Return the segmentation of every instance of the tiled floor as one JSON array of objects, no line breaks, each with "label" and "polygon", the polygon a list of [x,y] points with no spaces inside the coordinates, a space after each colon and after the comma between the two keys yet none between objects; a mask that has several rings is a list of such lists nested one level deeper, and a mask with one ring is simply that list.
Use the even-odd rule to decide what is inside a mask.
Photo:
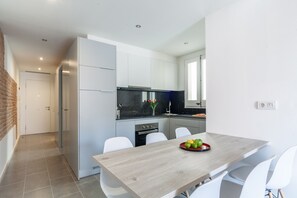
[{"label": "tiled floor", "polygon": [[48,133],[46,134],[23,136],[20,139],[10,163],[0,183],[0,198],[78,198],[105,198],[105,197],[100,187],[99,179],[99,175],[89,177],[77,181],[64,158],[60,153],[55,142],[55,133]]}]

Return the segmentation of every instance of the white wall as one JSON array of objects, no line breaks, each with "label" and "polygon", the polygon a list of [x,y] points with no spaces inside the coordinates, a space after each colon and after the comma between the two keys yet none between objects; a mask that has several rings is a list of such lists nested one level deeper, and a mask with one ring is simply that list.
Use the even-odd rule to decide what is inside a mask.
[{"label": "white wall", "polygon": [[[8,163],[13,153],[18,137],[16,129],[17,131],[17,126],[15,126],[9,130],[5,137],[1,140],[0,141],[0,180],[1,178],[6,166]],[[11,77],[16,81],[18,87],[19,85],[19,71],[15,61],[7,40],[7,38],[4,34],[5,55],[4,60],[4,67]],[[19,106],[19,98],[18,96],[17,103],[18,108]],[[18,124],[19,122],[19,115],[18,117]]]},{"label": "white wall", "polygon": [[205,55],[205,50],[200,50],[178,57],[178,89],[181,90],[185,90],[185,61],[191,59],[196,58],[198,57],[199,59],[201,55]]},{"label": "white wall", "polygon": [[[242,0],[206,17],[206,43],[207,69],[207,131],[245,137],[267,140],[272,141],[272,148],[266,150],[253,159],[259,160],[273,151],[279,154],[289,147],[297,144],[297,93],[296,89],[297,81],[297,0]],[[256,110],[254,103],[258,100],[276,100],[279,108],[275,111]],[[291,184],[284,190],[288,197],[296,197],[295,187],[297,186],[297,169],[295,170]],[[297,159],[295,166],[297,167]]]}]

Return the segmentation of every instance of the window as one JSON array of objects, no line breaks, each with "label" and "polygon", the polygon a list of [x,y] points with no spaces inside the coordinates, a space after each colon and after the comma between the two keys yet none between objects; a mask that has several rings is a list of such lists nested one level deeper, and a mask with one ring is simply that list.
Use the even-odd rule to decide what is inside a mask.
[{"label": "window", "polygon": [[203,55],[198,58],[190,59],[185,61],[185,80],[186,78],[185,85],[186,86],[185,93],[185,107],[188,108],[196,108],[205,107],[206,103],[206,62],[205,55]]}]

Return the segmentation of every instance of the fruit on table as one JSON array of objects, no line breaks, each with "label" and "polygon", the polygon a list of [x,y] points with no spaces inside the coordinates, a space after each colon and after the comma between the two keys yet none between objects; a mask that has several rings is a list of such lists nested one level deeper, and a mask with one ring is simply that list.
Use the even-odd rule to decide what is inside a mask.
[{"label": "fruit on table", "polygon": [[187,149],[190,148],[194,148],[195,149],[202,146],[203,142],[201,139],[196,139],[194,140],[188,140],[185,142],[185,146]]},{"label": "fruit on table", "polygon": [[187,140],[187,143],[192,144],[194,143],[194,140]]},{"label": "fruit on table", "polygon": [[191,144],[187,142],[186,141],[185,146],[187,149],[191,147]]}]

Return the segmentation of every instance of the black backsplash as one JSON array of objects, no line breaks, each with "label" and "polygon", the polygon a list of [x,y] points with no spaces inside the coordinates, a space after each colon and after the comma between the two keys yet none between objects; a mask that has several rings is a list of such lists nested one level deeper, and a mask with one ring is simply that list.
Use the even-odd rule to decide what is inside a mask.
[{"label": "black backsplash", "polygon": [[160,115],[165,113],[171,100],[171,113],[182,114],[188,114],[205,113],[205,109],[192,109],[184,108],[184,91],[162,91],[140,90],[118,89],[117,92],[117,104],[120,110],[120,117],[123,118],[141,117],[146,116],[152,116],[152,110],[149,105],[147,100],[157,99],[158,105],[156,108],[155,115]]}]

